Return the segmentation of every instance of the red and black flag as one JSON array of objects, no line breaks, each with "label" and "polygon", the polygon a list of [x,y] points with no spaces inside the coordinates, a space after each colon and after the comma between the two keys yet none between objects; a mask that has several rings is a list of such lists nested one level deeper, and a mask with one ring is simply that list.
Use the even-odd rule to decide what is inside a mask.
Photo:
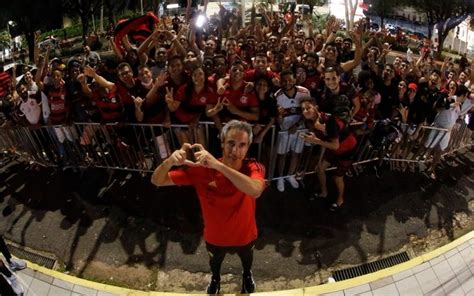
[{"label": "red and black flag", "polygon": [[147,37],[151,35],[154,30],[155,26],[159,21],[156,15],[149,11],[146,15],[140,16],[132,19],[120,20],[116,26],[114,32],[114,41],[117,47],[123,52],[122,44],[122,40],[126,34],[127,35],[131,43],[139,44],[144,41]]}]

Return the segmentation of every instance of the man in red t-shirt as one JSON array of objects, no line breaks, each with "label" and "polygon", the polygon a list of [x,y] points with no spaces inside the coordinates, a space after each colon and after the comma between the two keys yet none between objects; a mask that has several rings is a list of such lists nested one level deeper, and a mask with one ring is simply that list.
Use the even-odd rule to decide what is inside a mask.
[{"label": "man in red t-shirt", "polygon": [[[176,151],[159,166],[154,171],[151,182],[158,186],[183,185],[191,185],[195,187],[201,206],[204,223],[204,238],[206,242],[206,247],[210,255],[210,264],[212,275],[211,282],[207,289],[207,294],[215,294],[220,292],[220,269],[226,253],[237,253],[241,259],[243,267],[243,279],[241,293],[250,293],[256,291],[251,271],[254,243],[257,237],[257,230],[255,218],[256,198],[260,197],[265,187],[265,169],[261,164],[252,159],[245,158],[253,138],[251,125],[242,121],[232,120],[223,127],[220,138],[224,156],[218,160],[214,157],[199,144],[184,144],[181,149]],[[187,159],[187,152],[194,151],[195,163]],[[177,169],[171,170],[174,166],[185,166]]]}]

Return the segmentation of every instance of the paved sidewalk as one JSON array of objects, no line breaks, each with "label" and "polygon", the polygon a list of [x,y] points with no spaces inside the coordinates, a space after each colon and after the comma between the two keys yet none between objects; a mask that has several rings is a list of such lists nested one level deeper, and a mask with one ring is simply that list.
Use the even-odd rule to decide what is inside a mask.
[{"label": "paved sidewalk", "polygon": [[[326,285],[276,292],[256,293],[262,295],[317,295],[325,293],[330,290],[335,291],[325,295],[426,295],[474,295],[474,231],[444,247],[400,265],[372,274],[379,277],[384,273],[389,274],[383,278],[356,285],[373,275],[368,275],[355,279]],[[31,268],[16,273],[25,291],[25,296],[61,296],[65,295],[69,296],[84,295],[90,296],[127,295],[164,295],[168,293],[134,291],[92,282],[55,272],[30,264]],[[405,270],[403,264],[413,266]],[[429,260],[424,260],[434,255],[436,256]],[[337,290],[342,286],[349,286],[343,289]],[[398,269],[402,271],[393,272]]]}]

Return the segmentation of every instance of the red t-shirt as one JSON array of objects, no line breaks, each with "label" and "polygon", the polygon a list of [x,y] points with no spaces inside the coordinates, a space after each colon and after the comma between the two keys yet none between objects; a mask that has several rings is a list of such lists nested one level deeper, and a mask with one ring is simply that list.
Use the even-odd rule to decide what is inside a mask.
[{"label": "red t-shirt", "polygon": [[[226,98],[236,107],[244,111],[249,112],[251,108],[259,107],[259,100],[254,92],[246,93],[244,92],[245,84],[241,88],[234,90],[228,88],[225,92],[221,97]],[[225,108],[219,113],[224,123],[233,119],[246,120],[229,112]]]},{"label": "red t-shirt", "polygon": [[[247,81],[252,81],[256,78],[257,74],[256,69],[250,69],[244,72],[244,80]],[[277,78],[278,78],[278,74],[269,70],[262,76],[265,76],[270,79]]]},{"label": "red t-shirt", "polygon": [[[257,230],[255,217],[256,199],[238,190],[233,183],[220,173],[212,169],[201,167],[188,167],[175,170],[169,172],[169,176],[176,185],[191,185],[195,187],[200,203],[203,215],[204,225],[204,238],[206,242],[218,246],[243,246],[248,244],[257,238]],[[252,159],[245,159],[239,171],[253,179],[264,180],[265,176],[265,171],[264,166]]]},{"label": "red t-shirt", "polygon": [[205,112],[206,104],[217,104],[217,96],[211,87],[206,87],[199,93],[197,93],[194,90],[190,99],[185,97],[186,84],[180,87],[177,92],[175,96],[176,101],[180,101],[181,103],[178,109],[175,111],[174,116],[180,123],[188,124]]},{"label": "red t-shirt", "polygon": [[54,124],[63,124],[66,120],[67,111],[66,100],[66,91],[64,85],[59,88],[55,88],[52,86],[48,86],[45,88],[45,92],[48,98],[48,101],[51,113],[50,115],[51,123]]}]

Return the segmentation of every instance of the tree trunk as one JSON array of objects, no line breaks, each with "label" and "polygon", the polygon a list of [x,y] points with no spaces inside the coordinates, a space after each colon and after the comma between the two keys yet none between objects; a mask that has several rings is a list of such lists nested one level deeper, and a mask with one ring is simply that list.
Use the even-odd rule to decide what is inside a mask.
[{"label": "tree trunk", "polygon": [[86,13],[81,14],[82,32],[83,45],[84,44],[85,46],[87,42],[87,38],[89,35],[89,20],[90,16],[89,12],[84,12]]},{"label": "tree trunk", "polygon": [[34,32],[25,32],[25,36],[28,46],[29,55],[29,59],[30,63],[36,63],[36,61],[34,59],[34,54],[35,40],[35,36]]},{"label": "tree trunk", "polygon": [[436,53],[436,58],[440,60],[441,58],[441,54],[443,49],[443,45],[448,32],[446,32],[442,30],[441,31],[439,27],[438,29],[438,49]]},{"label": "tree trunk", "polygon": [[380,23],[381,21],[380,27],[381,31],[384,27],[384,15],[382,12],[380,15]]}]

